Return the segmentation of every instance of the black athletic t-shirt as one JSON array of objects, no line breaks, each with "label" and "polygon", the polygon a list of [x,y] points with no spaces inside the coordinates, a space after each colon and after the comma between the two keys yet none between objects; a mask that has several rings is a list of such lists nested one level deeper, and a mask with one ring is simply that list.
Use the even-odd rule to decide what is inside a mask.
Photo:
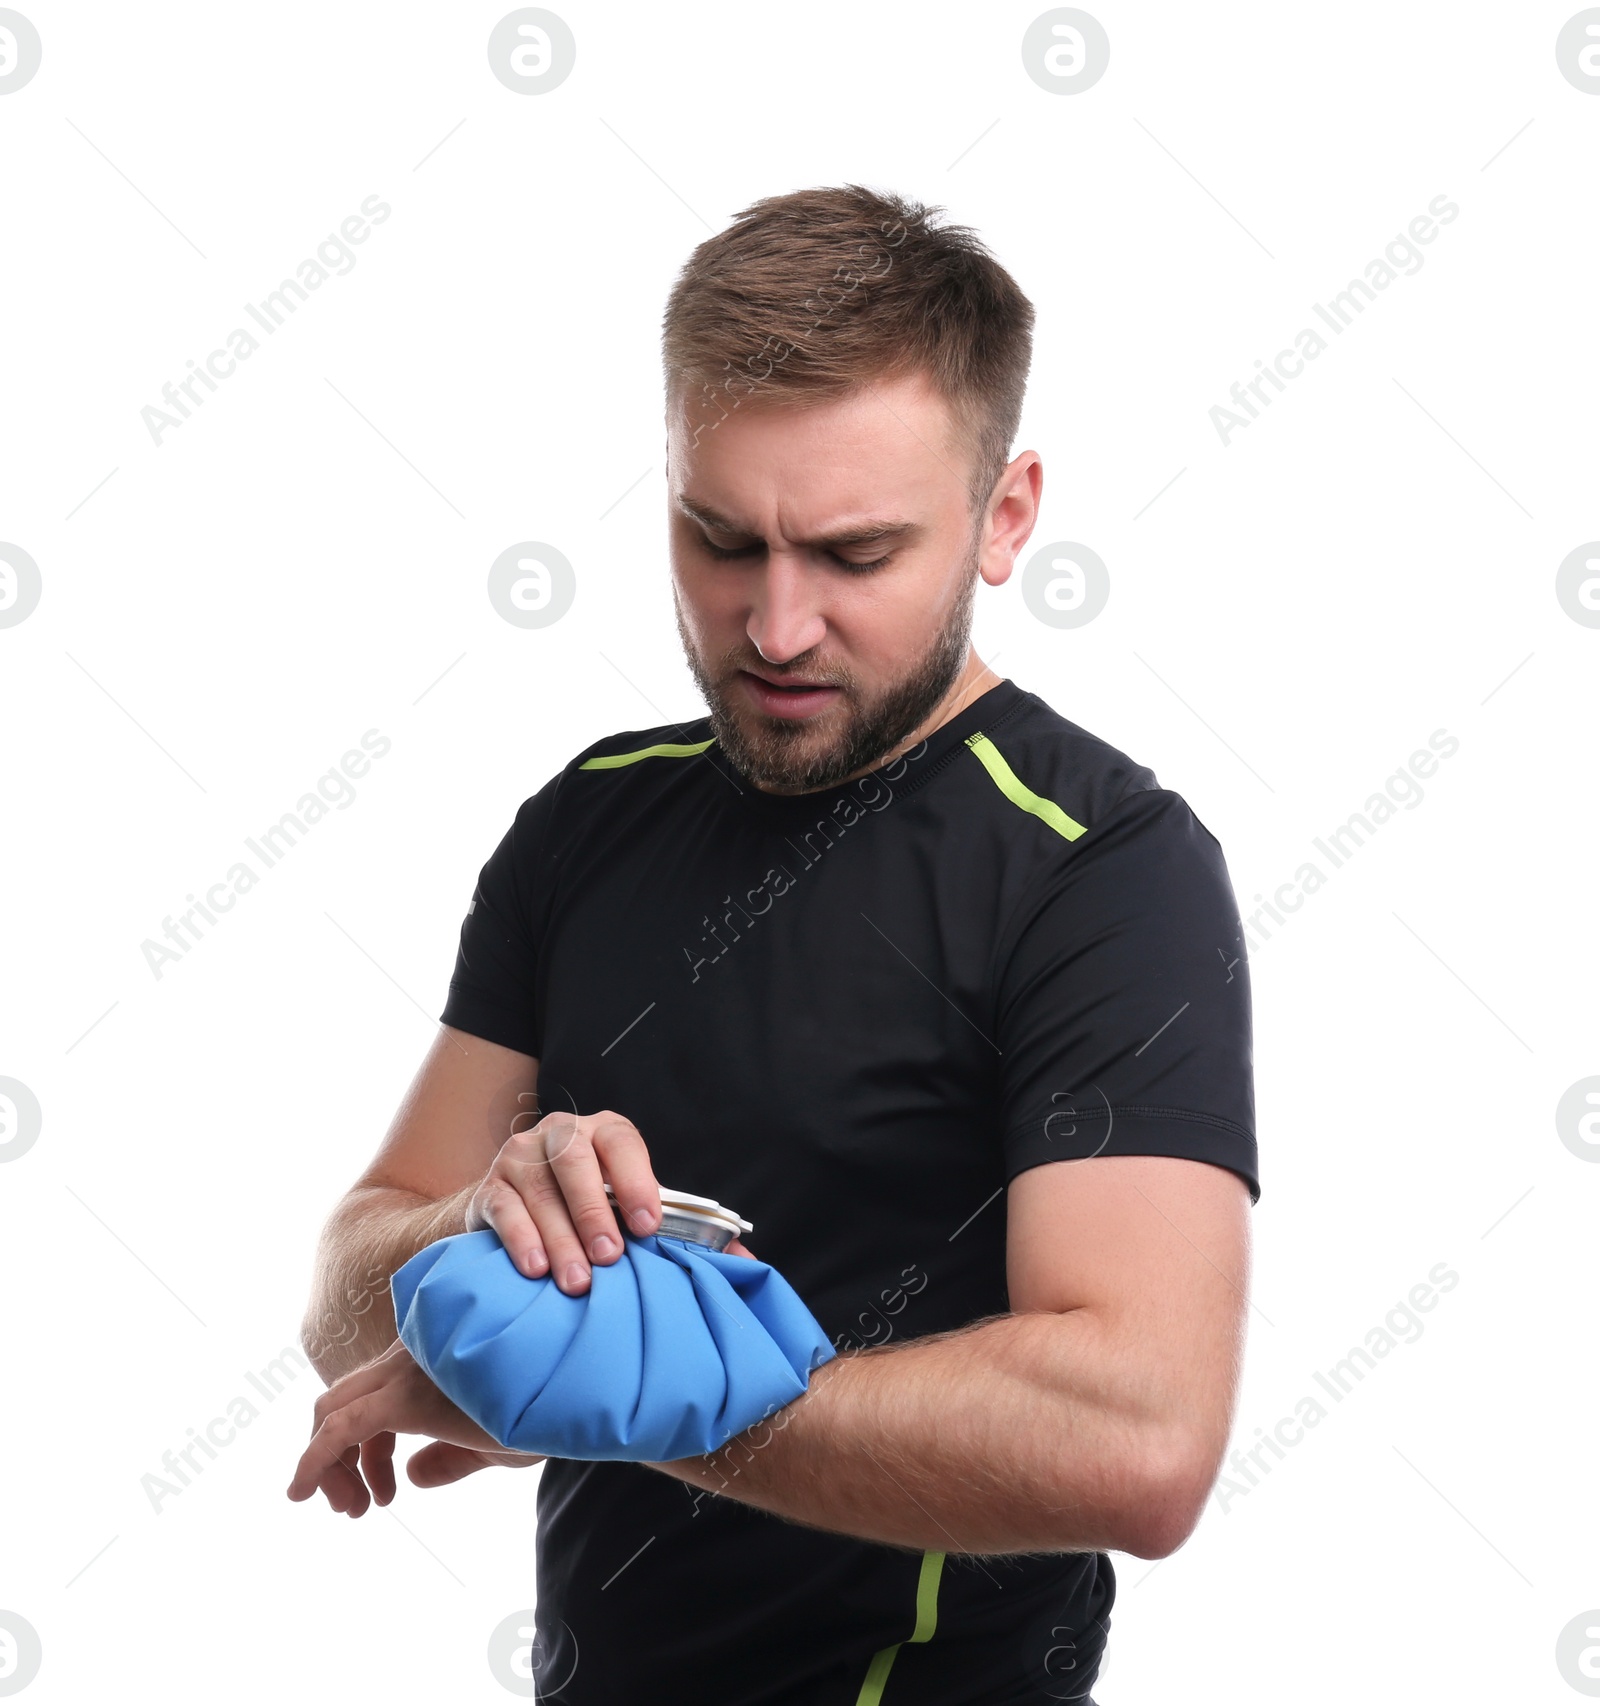
[{"label": "black athletic t-shirt", "polygon": [[[731,1206],[755,1225],[748,1246],[784,1274],[840,1350],[927,1335],[1007,1311],[1005,1185],[1025,1168],[1102,1154],[1186,1156],[1234,1171],[1258,1200],[1248,974],[1238,912],[1220,846],[1181,799],[1144,768],[1008,680],[990,689],[904,757],[858,780],[798,797],[759,792],[729,765],[706,721],[618,734],[593,744],[528,800],[479,875],[441,1021],[536,1058],[541,1111],[622,1112],[640,1128],[658,1180]],[[637,1464],[549,1460],[541,1472],[536,1540],[538,1696],[573,1706],[960,1706],[1084,1699],[1099,1664],[1116,1584],[1105,1553],[965,1557],[880,1545],[793,1523]]]}]

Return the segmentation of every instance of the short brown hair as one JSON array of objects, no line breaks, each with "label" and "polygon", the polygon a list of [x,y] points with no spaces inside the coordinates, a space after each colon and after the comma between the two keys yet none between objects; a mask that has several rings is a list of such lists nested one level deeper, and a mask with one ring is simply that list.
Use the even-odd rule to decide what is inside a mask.
[{"label": "short brown hair", "polygon": [[663,319],[662,354],[668,404],[688,400],[697,438],[741,404],[801,404],[835,399],[871,381],[921,371],[945,400],[973,462],[969,494],[974,515],[980,512],[1007,462],[1018,427],[1031,357],[1034,311],[1030,301],[969,227],[935,223],[943,210],[850,183],[766,197],[738,212],[732,225],[700,244],[684,263],[668,298]]}]

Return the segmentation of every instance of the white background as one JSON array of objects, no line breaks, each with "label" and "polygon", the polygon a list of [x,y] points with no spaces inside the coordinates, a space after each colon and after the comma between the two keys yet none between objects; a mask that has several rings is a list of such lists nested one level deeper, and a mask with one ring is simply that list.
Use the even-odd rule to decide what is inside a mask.
[{"label": "white background", "polygon": [[[1460,1282],[1322,1423],[1159,1565],[1121,1556],[1101,1706],[1188,1701],[1566,1701],[1557,1636],[1596,1605],[1593,1311],[1599,1172],[1558,1139],[1557,1100],[1600,1066],[1594,977],[1595,713],[1600,636],[1557,603],[1557,563],[1600,533],[1594,320],[1600,104],[1559,75],[1554,42],[1573,5],[1093,6],[1112,43],[1105,78],[1065,99],[1023,73],[1028,7],[562,5],[578,60],[562,87],[528,99],[491,77],[484,44],[504,5],[24,6],[44,42],[39,75],[0,103],[4,326],[0,534],[39,563],[43,599],[0,639],[4,837],[0,1069],[38,1096],[43,1135],[0,1171],[0,1279],[8,1304],[0,1602],[41,1634],[40,1706],[147,1684],[171,1697],[504,1699],[484,1660],[489,1631],[532,1600],[533,1475],[487,1474],[351,1522],[283,1498],[319,1382],[307,1369],[159,1515],[140,1483],[296,1338],[320,1222],[376,1146],[433,1033],[475,874],[524,798],[591,739],[699,714],[667,597],[658,324],[688,250],[760,195],[855,180],[939,204],[980,233],[1038,308],[1035,372],[1019,441],[1046,464],[1038,545],[1080,540],[1109,565],[1110,603],[1084,628],[1046,627],[1010,585],[979,591],[976,643],[1003,673],[1156,771],[1219,837],[1246,913],[1441,728],[1460,751],[1252,957],[1262,1196],[1238,1446],[1255,1444],[1442,1261]],[[139,416],[372,194],[393,217],[159,448]],[[140,948],[374,727],[393,749],[181,962],[154,976]],[[1442,193],[1461,213],[1257,422],[1223,446],[1208,416]],[[489,562],[524,539],[554,543],[575,565],[576,603],[549,629],[513,628],[485,596]]]}]

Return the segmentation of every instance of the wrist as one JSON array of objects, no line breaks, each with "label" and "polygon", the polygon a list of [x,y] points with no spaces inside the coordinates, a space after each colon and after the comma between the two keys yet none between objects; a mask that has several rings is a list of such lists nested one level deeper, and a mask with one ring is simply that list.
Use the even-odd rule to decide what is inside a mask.
[{"label": "wrist", "polygon": [[471,1213],[479,1190],[479,1183],[474,1183],[439,1201],[429,1222],[430,1233],[426,1242],[432,1242],[442,1238],[480,1229],[485,1224]]}]

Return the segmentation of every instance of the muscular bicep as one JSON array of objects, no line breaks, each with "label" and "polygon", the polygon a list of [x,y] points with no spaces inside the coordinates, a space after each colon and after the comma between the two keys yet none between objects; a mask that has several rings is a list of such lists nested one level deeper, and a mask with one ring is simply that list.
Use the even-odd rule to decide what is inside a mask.
[{"label": "muscular bicep", "polygon": [[525,1131],[538,1121],[535,1092],[539,1062],[534,1057],[443,1024],[402,1102],[383,1141],[355,1188],[377,1185],[399,1188],[434,1200],[449,1196],[482,1178],[497,1153],[514,1131]]},{"label": "muscular bicep", "polygon": [[1244,1180],[1223,1166],[1167,1155],[1102,1155],[1034,1166],[1013,1178],[1008,1193],[1007,1277],[1013,1312],[1089,1310],[1127,1350],[1126,1389],[1150,1422],[1193,1429],[1199,1455],[1221,1454],[1230,1423],[1243,1347],[1250,1261],[1249,1192]]}]

